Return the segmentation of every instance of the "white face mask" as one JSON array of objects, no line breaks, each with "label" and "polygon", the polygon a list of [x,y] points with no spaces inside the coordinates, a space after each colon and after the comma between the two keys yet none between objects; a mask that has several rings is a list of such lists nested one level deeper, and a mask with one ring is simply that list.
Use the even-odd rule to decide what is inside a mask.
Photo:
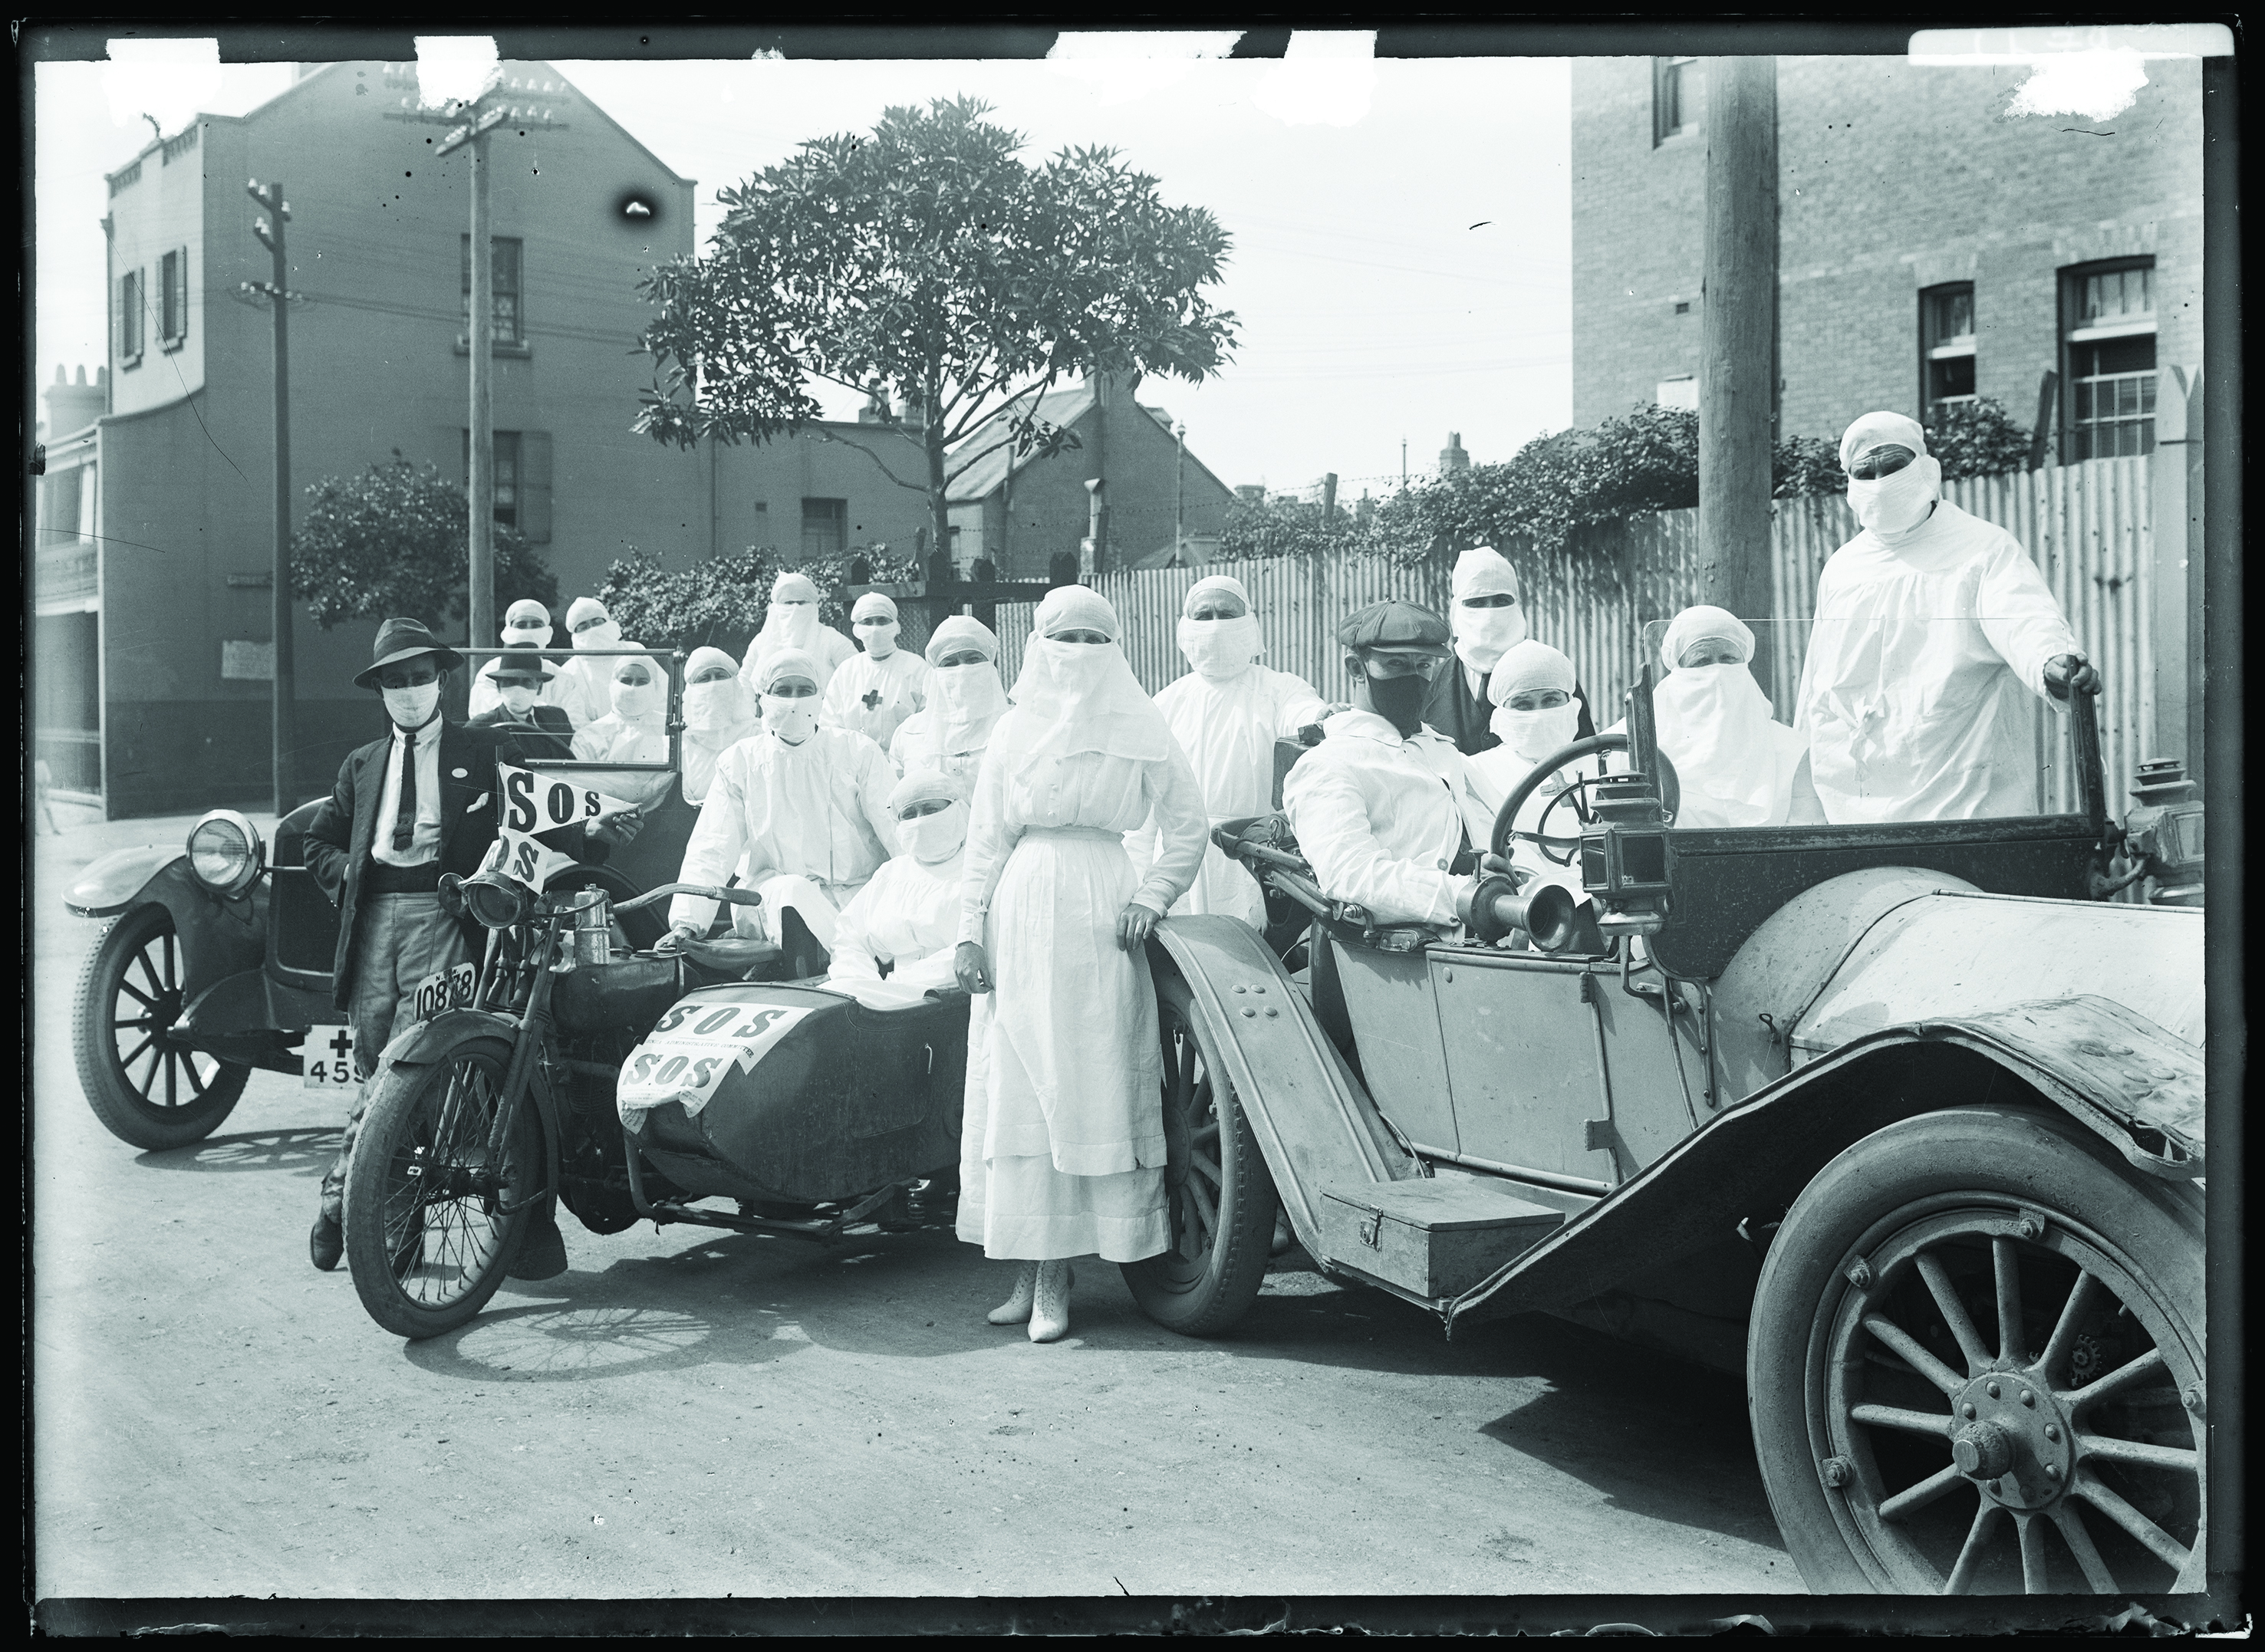
[{"label": "white face mask", "polygon": [[996,701],[998,684],[996,666],[987,660],[935,669],[932,678],[934,694],[950,712],[963,718],[979,714]]},{"label": "white face mask", "polygon": [[387,688],[381,691],[390,716],[398,727],[412,730],[421,728],[432,718],[438,706],[440,686],[437,680],[426,685],[397,689]]},{"label": "white face mask", "polygon": [[1257,620],[1248,614],[1232,618],[1202,620],[1183,617],[1177,624],[1178,644],[1193,670],[1209,680],[1229,680],[1243,673],[1263,648]]},{"label": "white face mask", "polygon": [[502,641],[507,646],[529,643],[537,648],[549,648],[556,629],[548,623],[530,619],[510,622],[502,630]]},{"label": "white face mask", "polygon": [[896,640],[899,630],[899,622],[891,620],[868,620],[856,622],[855,628],[867,654],[877,659],[888,658],[897,651]]},{"label": "white face mask", "polygon": [[500,688],[500,698],[504,706],[514,717],[524,717],[535,704],[540,690],[525,686],[506,686]]},{"label": "white face mask", "polygon": [[1537,761],[1572,743],[1577,736],[1580,707],[1569,699],[1564,706],[1529,711],[1501,707],[1493,711],[1489,724],[1491,731],[1513,752],[1530,761]]},{"label": "white face mask", "polygon": [[1455,651],[1462,663],[1481,673],[1490,672],[1504,653],[1528,637],[1523,607],[1513,600],[1508,607],[1471,608],[1459,601],[1453,606]]},{"label": "white face mask", "polygon": [[572,645],[579,650],[613,648],[619,644],[622,632],[618,624],[608,619],[574,633]]},{"label": "white face mask", "polygon": [[817,728],[818,702],[815,696],[790,697],[767,694],[761,697],[762,720],[767,730],[790,746],[805,743]]},{"label": "white face mask", "polygon": [[966,833],[967,811],[965,804],[956,800],[943,810],[918,817],[899,819],[897,823],[898,834],[907,851],[923,864],[934,864],[949,859],[960,852]]},{"label": "white face mask", "polygon": [[773,600],[767,614],[766,630],[787,645],[806,649],[807,643],[813,638],[818,626],[818,608],[814,603]]},{"label": "white face mask", "polygon": [[613,712],[625,721],[649,721],[661,715],[664,706],[663,692],[659,684],[650,681],[641,684],[632,684],[615,678],[610,685],[609,701]]},{"label": "white face mask", "polygon": [[733,724],[739,686],[735,680],[723,680],[688,684],[684,695],[684,713],[688,730],[698,733],[711,733],[727,731]]},{"label": "white face mask", "polygon": [[1894,535],[1908,531],[1927,517],[1939,490],[1940,462],[1929,455],[1914,457],[1903,469],[1874,480],[1849,479],[1846,498],[1862,527],[1882,535]]},{"label": "white face mask", "polygon": [[1108,668],[1113,650],[1110,645],[1072,642],[1045,637],[1038,643],[1049,664],[1053,680],[1067,695],[1082,695],[1101,681]]}]

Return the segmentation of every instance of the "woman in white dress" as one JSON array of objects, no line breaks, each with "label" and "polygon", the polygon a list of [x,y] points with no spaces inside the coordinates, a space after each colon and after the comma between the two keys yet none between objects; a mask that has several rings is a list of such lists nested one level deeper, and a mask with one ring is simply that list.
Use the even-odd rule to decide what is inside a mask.
[{"label": "woman in white dress", "polygon": [[697,807],[704,799],[720,756],[732,745],[761,732],[761,715],[739,679],[737,664],[724,650],[705,646],[694,650],[686,663],[681,790],[685,802]]},{"label": "woman in white dress", "polygon": [[996,665],[1000,647],[992,630],[970,616],[952,615],[936,625],[924,652],[930,670],[926,706],[900,724],[890,746],[890,757],[901,775],[924,767],[934,767],[953,776],[965,793],[972,795],[981,757],[996,724],[1009,709],[1009,699]]},{"label": "woman in white dress", "polygon": [[[1053,1342],[1068,1329],[1069,1259],[1091,1254],[1125,1263],[1162,1253],[1169,1244],[1158,1022],[1145,945],[1153,927],[1194,881],[1206,841],[1206,811],[1192,768],[1118,647],[1118,619],[1103,598],[1074,585],[1055,589],[1040,603],[1012,709],[996,726],[979,773],[965,858],[956,974],[972,996],[958,1236],[1021,1265],[1013,1295],[988,1316],[994,1324],[1027,1323],[1032,1341]],[[1161,845],[1153,864],[1137,875],[1122,838],[1153,815]]]},{"label": "woman in white dress", "polygon": [[761,628],[751,641],[741,665],[740,677],[751,698],[762,695],[763,664],[769,656],[790,650],[807,655],[815,666],[818,693],[822,700],[834,672],[857,652],[848,639],[819,622],[819,591],[808,576],[788,571],[776,576]]}]

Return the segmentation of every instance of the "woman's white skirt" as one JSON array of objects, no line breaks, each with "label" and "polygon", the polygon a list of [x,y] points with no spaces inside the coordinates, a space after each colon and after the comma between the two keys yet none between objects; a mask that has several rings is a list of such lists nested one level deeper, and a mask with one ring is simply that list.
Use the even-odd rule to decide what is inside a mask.
[{"label": "woman's white skirt", "polygon": [[1161,1103],[1162,1062],[1152,984],[1144,953],[1126,953],[1116,942],[1117,917],[1136,885],[1132,866],[1114,834],[1031,831],[1019,840],[998,882],[987,931],[995,991],[972,999],[957,1234],[995,1258],[1048,1260],[1094,1255],[1121,1263],[1162,1253],[1169,1244]]}]

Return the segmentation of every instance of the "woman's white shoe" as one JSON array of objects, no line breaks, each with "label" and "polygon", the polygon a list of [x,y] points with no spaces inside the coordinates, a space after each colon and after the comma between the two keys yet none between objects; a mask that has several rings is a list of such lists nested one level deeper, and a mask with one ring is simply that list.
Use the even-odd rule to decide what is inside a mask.
[{"label": "woman's white shoe", "polygon": [[1048,1343],[1060,1339],[1069,1329],[1068,1297],[1073,1277],[1067,1261],[1049,1261],[1039,1264],[1037,1274],[1034,1304],[1030,1316],[1028,1334],[1033,1342]]},{"label": "woman's white shoe", "polygon": [[1007,1301],[989,1312],[987,1317],[990,1323],[1002,1326],[1026,1322],[1031,1318],[1039,1264],[1033,1262],[1023,1262],[1020,1266],[1014,1291]]}]

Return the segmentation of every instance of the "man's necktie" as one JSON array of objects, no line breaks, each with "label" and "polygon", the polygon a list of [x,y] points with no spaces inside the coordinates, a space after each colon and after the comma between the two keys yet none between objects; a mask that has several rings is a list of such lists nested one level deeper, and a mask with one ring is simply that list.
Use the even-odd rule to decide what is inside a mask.
[{"label": "man's necktie", "polygon": [[413,732],[403,735],[402,769],[398,807],[393,830],[392,847],[397,854],[408,851],[412,844],[417,806],[416,774],[416,740]]}]

